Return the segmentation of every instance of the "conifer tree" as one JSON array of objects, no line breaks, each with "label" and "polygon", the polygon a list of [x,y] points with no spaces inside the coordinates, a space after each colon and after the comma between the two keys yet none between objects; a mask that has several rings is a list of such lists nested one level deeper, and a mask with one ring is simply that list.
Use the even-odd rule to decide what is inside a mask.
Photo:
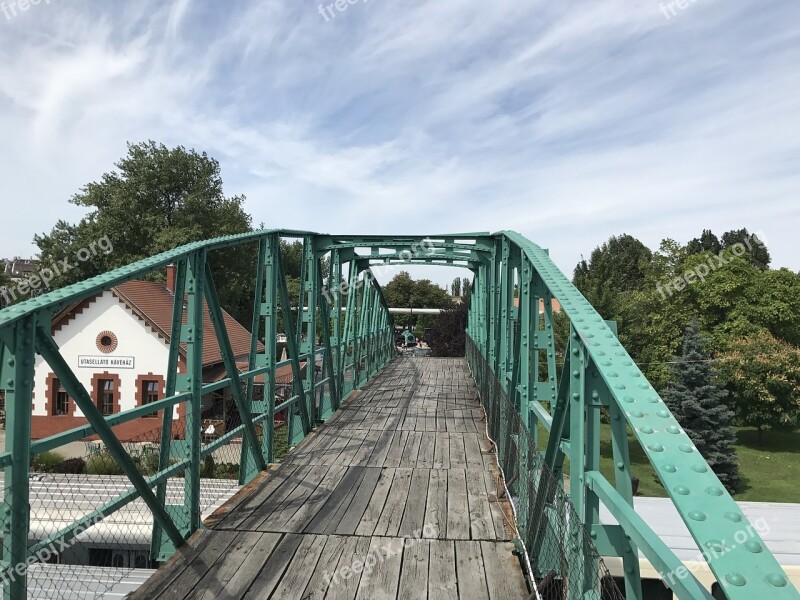
[{"label": "conifer tree", "polygon": [[687,329],[683,337],[682,355],[676,359],[673,371],[673,379],[663,396],[665,401],[699,451],[729,491],[734,493],[740,481],[735,445],[736,437],[732,425],[734,414],[726,403],[727,391],[715,381],[715,374],[709,362],[695,319]]}]

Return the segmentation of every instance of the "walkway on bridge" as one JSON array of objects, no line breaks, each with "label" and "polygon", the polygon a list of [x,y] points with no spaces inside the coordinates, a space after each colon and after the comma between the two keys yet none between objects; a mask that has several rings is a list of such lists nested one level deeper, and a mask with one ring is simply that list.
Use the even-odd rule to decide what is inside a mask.
[{"label": "walkway on bridge", "polygon": [[502,599],[527,598],[528,594],[519,560],[513,553],[511,508],[503,493],[492,445],[485,435],[485,417],[464,359],[403,358],[393,361],[330,420],[303,441],[276,469],[258,478],[233,499],[132,597],[138,599],[291,599]]}]

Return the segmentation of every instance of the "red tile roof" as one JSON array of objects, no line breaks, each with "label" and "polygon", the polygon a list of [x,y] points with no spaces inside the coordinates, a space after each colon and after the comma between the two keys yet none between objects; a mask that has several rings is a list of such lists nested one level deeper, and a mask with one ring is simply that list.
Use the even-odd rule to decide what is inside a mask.
[{"label": "red tile roof", "polygon": [[[172,311],[174,295],[168,290],[163,282],[133,280],[119,285],[112,289],[113,293],[137,315],[150,325],[162,337],[168,342],[171,329]],[[250,332],[223,309],[223,318],[235,357],[248,356],[250,347],[251,337]],[[204,328],[202,361],[204,366],[220,363],[222,358],[211,318],[207,307],[204,302],[203,318]],[[182,323],[187,323],[187,311],[184,307]],[[258,343],[259,351],[263,351],[263,345]],[[181,344],[182,350],[186,344]]]}]

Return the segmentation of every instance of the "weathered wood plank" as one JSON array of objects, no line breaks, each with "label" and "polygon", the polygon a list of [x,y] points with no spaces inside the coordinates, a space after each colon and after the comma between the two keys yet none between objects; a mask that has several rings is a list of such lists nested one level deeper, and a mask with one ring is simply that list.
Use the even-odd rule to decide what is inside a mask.
[{"label": "weathered wood plank", "polygon": [[411,480],[412,470],[404,468],[398,468],[395,473],[391,489],[387,498],[383,511],[374,531],[373,535],[380,536],[397,536],[405,509]]},{"label": "weathered wood plank", "polygon": [[372,538],[367,556],[376,561],[376,566],[369,568],[364,568],[355,600],[395,600],[397,596],[403,552],[403,539]]},{"label": "weathered wood plank", "polygon": [[296,534],[286,534],[271,554],[263,567],[252,580],[252,584],[247,593],[243,596],[243,600],[267,600],[281,580],[304,536]]},{"label": "weathered wood plank", "polygon": [[508,542],[496,542],[480,541],[490,600],[524,600],[528,595],[518,558],[513,555],[513,545]]},{"label": "weathered wood plank", "polygon": [[458,592],[455,557],[454,542],[449,540],[430,540],[428,597],[444,600],[457,600]]},{"label": "weathered wood plank", "polygon": [[355,533],[360,536],[369,536],[373,535],[382,513],[391,488],[396,470],[386,468],[382,470],[375,489]]},{"label": "weathered wood plank", "polygon": [[447,535],[448,539],[470,539],[470,529],[468,505],[468,501],[465,471],[458,469],[450,469],[448,473],[447,506]]},{"label": "weathered wood plank", "polygon": [[406,547],[403,556],[399,587],[397,596],[398,600],[420,600],[428,597],[428,578],[430,543],[426,540],[421,539],[415,541]]},{"label": "weathered wood plank", "polygon": [[302,540],[296,551],[294,558],[287,569],[285,575],[280,581],[273,594],[273,598],[284,600],[300,600],[304,598],[303,593],[314,572],[325,545],[326,536],[319,536],[307,535],[302,536]]}]

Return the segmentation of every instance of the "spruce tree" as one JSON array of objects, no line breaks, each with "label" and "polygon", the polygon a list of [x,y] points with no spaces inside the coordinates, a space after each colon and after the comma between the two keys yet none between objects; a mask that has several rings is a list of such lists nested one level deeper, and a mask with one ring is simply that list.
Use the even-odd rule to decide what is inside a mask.
[{"label": "spruce tree", "polygon": [[715,381],[715,374],[708,360],[703,341],[698,331],[698,324],[696,318],[687,329],[683,337],[682,355],[676,358],[672,380],[664,394],[664,399],[692,441],[725,486],[733,494],[740,482],[735,445],[736,438],[732,423],[735,415],[726,403],[727,391]]}]

